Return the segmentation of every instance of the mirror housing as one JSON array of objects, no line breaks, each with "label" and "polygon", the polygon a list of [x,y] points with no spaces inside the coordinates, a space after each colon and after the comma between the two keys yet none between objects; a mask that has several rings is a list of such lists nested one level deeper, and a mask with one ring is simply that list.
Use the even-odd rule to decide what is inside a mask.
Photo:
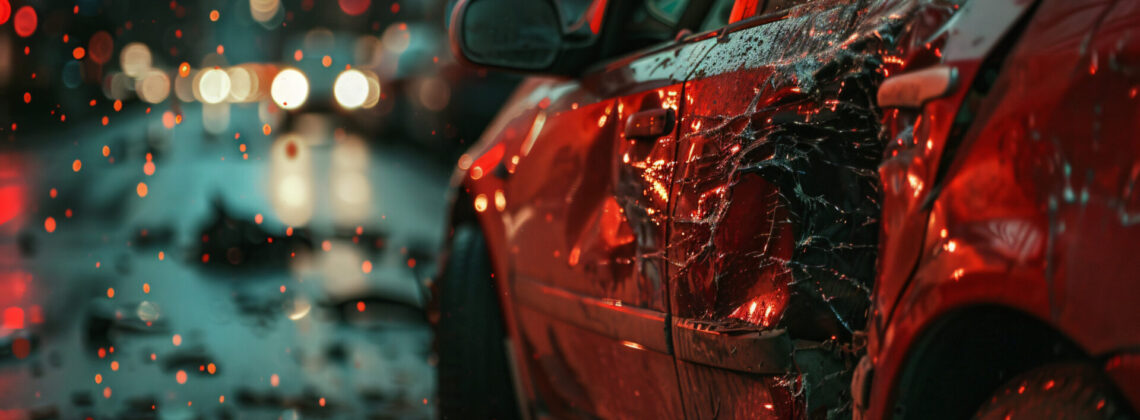
[{"label": "mirror housing", "polygon": [[597,54],[595,46],[606,2],[594,0],[594,5],[573,28],[564,28],[560,9],[554,0],[459,0],[450,13],[449,36],[453,54],[462,61],[473,65],[519,72],[573,76],[585,68]]}]

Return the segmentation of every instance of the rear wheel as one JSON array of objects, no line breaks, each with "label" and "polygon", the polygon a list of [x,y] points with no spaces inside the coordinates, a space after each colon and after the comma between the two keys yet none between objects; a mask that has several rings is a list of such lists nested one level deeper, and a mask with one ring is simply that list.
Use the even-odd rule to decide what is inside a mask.
[{"label": "rear wheel", "polygon": [[439,320],[437,325],[438,365],[438,383],[441,417],[445,419],[517,419],[519,415],[506,354],[504,325],[497,295],[497,290],[484,237],[478,226],[466,224],[456,227],[452,238],[451,253],[439,285]]},{"label": "rear wheel", "polygon": [[1097,368],[1084,363],[1073,362],[1047,365],[1033,369],[1012,379],[1004,385],[977,411],[974,418],[980,420],[1059,419],[1127,419],[1134,418],[1119,401],[1111,384]]}]

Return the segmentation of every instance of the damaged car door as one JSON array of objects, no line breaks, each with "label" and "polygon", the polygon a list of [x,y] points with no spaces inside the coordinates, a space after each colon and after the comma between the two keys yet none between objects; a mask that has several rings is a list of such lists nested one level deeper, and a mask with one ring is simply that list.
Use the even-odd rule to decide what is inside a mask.
[{"label": "damaged car door", "polygon": [[[684,415],[667,331],[668,297],[665,251],[669,193],[676,150],[676,116],[681,112],[682,80],[690,74],[704,44],[665,42],[597,66],[576,79],[551,81],[533,92],[539,108],[529,128],[518,132],[522,142],[491,154],[503,162],[497,176],[505,177],[501,212],[510,249],[509,265],[526,368],[545,410],[559,417],[587,414],[610,418],[678,418]],[[646,7],[660,2],[645,2]]]},{"label": "damaged car door", "polygon": [[881,38],[857,32],[863,23],[886,17],[867,12],[888,10],[889,1],[803,0],[736,1],[731,25],[701,36],[716,38],[686,86],[679,126],[677,169],[673,182],[670,234],[667,253],[671,283],[671,329],[680,387],[687,390],[683,401],[690,418],[813,416],[844,411],[853,338],[866,322],[873,276],[879,210],[876,168],[882,154],[874,92],[881,79]]}]

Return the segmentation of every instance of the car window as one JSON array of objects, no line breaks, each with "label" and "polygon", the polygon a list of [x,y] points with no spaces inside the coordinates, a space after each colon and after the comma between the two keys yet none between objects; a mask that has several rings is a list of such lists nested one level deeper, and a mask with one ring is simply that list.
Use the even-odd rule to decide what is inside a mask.
[{"label": "car window", "polygon": [[717,29],[727,25],[735,2],[735,0],[716,0],[711,6],[699,30],[701,32]]},{"label": "car window", "polygon": [[678,23],[690,0],[646,0],[646,7],[647,11],[659,20],[670,25],[674,25]]},{"label": "car window", "polygon": [[594,0],[560,0],[557,2],[562,19],[564,27],[574,27],[584,18],[591,5],[593,4]]}]

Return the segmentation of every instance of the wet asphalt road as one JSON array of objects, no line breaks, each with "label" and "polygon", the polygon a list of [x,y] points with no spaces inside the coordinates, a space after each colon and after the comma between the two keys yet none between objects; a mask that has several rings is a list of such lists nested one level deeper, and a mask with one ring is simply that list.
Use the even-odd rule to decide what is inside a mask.
[{"label": "wet asphalt road", "polygon": [[[20,149],[0,149],[0,154],[23,175],[1,180],[26,192],[17,216],[0,225],[0,287],[8,291],[0,305],[21,308],[23,328],[0,328],[0,347],[13,348],[21,339],[32,345],[29,354],[4,353],[0,358],[0,417],[33,415],[45,418],[425,418],[433,416],[434,380],[430,332],[421,311],[443,221],[445,174],[425,170],[412,152],[349,139],[327,115],[285,122],[250,105],[232,107],[228,127],[215,136],[204,132],[197,106],[184,110],[182,123],[166,129],[161,110],[145,113],[141,104],[113,115],[107,128],[96,122],[75,122]],[[291,197],[295,184],[282,185],[280,153],[285,132],[299,133],[307,196]],[[309,209],[306,223],[292,227],[279,218],[282,199]],[[347,176],[341,148],[364,159]],[[147,152],[155,168],[148,176]]]}]

